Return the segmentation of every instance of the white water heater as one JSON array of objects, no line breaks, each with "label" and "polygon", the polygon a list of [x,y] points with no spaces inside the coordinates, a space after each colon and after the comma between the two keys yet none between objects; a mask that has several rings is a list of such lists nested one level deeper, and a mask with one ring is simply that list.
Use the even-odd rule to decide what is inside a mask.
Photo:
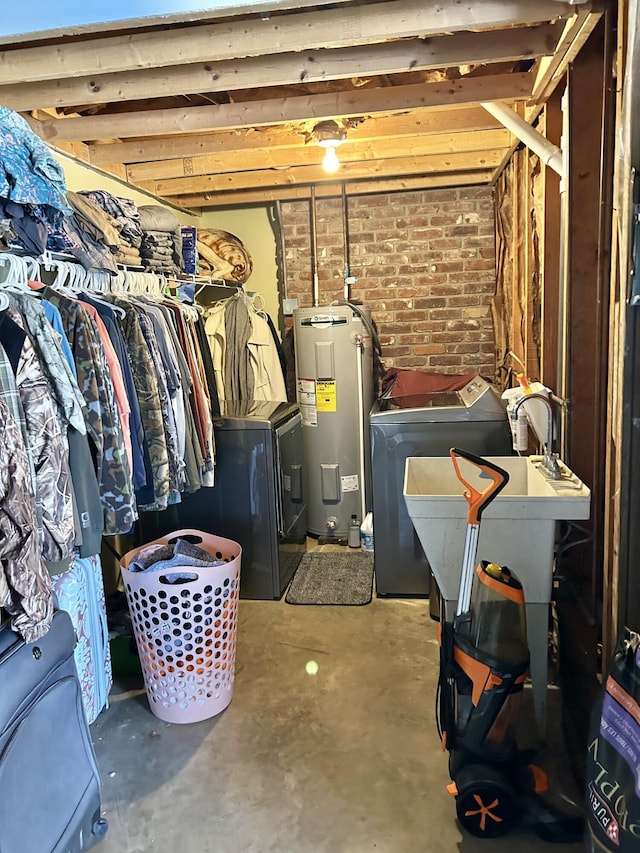
[{"label": "white water heater", "polygon": [[347,536],[352,514],[362,520],[370,506],[370,486],[369,413],[374,399],[373,366],[373,346],[369,308],[347,304],[337,304],[324,307],[301,308],[294,311],[294,332],[297,396],[302,417],[303,431],[305,487],[307,502],[307,529],[310,534]]}]

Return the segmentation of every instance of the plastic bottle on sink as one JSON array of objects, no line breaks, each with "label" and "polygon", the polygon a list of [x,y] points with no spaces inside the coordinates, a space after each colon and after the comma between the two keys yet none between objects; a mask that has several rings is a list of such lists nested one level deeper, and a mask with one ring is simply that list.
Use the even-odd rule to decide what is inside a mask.
[{"label": "plastic bottle on sink", "polygon": [[543,402],[533,399],[530,404],[520,406],[515,418],[513,414],[515,406],[522,398],[532,394],[538,394],[549,397],[551,393],[550,389],[539,382],[529,382],[522,372],[517,377],[520,384],[503,392],[502,397],[506,402],[507,408],[507,414],[512,434],[514,451],[525,452],[528,448],[528,431],[529,423],[538,440],[542,443],[546,442],[547,426],[547,412]]}]

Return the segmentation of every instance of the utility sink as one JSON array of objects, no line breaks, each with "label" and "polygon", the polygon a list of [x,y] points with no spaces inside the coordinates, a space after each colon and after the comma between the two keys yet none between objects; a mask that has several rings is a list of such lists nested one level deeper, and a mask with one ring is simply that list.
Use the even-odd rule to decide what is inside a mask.
[{"label": "utility sink", "polygon": [[[482,514],[476,562],[484,559],[509,567],[522,582],[527,610],[527,625],[536,713],[541,734],[545,732],[546,708],[548,607],[551,598],[554,548],[557,521],[589,519],[591,490],[560,461],[561,478],[553,481],[542,468],[540,456],[515,457],[485,457],[509,473],[509,482]],[[463,493],[465,488],[456,475],[452,460],[448,457],[408,457],[405,466],[404,496],[408,512],[444,599],[447,618],[453,618],[458,592],[466,532],[468,505]],[[467,482],[479,491],[483,491],[488,482],[476,466],[459,457],[460,472]]]}]

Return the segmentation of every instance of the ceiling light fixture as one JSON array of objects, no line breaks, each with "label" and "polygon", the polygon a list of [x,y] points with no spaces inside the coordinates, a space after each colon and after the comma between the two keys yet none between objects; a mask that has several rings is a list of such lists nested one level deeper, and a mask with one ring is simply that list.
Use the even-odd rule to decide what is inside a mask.
[{"label": "ceiling light fixture", "polygon": [[336,150],[338,146],[342,144],[346,137],[346,131],[344,127],[340,127],[334,120],[328,120],[320,123],[315,126],[312,133],[317,140],[319,146],[325,148],[325,155],[323,161],[323,167],[327,172],[332,173],[336,171],[340,165]]}]

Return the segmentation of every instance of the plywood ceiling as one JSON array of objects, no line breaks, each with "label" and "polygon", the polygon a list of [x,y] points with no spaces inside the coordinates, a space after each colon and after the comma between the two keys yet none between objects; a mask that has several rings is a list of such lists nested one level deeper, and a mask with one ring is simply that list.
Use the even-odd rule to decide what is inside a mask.
[{"label": "plywood ceiling", "polygon": [[[273,11],[200,13],[185,20],[144,21],[130,29],[43,35],[0,45],[0,103],[23,113],[41,137],[57,148],[188,210],[308,197],[312,186],[317,194],[353,193],[493,182],[519,141],[479,104],[499,100],[533,122],[601,16],[604,3],[572,3],[555,0],[476,0],[435,3],[430,0],[359,0],[314,5],[275,0]],[[346,129],[346,140],[339,150],[341,166],[335,176],[324,173],[312,128],[324,119],[333,119]]]}]

